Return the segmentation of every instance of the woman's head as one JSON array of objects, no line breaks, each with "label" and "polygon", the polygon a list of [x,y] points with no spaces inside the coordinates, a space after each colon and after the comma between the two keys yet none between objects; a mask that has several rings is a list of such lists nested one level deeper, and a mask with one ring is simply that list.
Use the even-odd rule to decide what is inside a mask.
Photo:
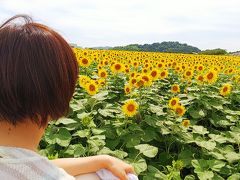
[{"label": "woman's head", "polygon": [[[69,107],[69,102],[74,92],[76,82],[78,75],[78,67],[75,55],[67,42],[55,31],[44,25],[33,22],[29,16],[23,15],[19,15],[13,17],[5,22],[0,28],[0,121],[6,121],[14,125],[22,122],[26,119],[30,119],[38,124],[42,126],[46,126],[49,117],[52,119],[56,119],[66,114]],[[23,22],[18,21],[23,19]]]}]

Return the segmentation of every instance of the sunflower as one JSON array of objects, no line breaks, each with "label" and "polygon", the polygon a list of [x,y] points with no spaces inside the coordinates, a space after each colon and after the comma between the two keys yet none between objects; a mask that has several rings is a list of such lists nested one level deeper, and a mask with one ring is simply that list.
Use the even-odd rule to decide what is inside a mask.
[{"label": "sunflower", "polygon": [[102,69],[103,68],[102,65],[98,64],[97,67],[98,71]]},{"label": "sunflower", "polygon": [[79,78],[79,85],[84,88],[85,88],[85,85],[91,81],[91,77],[90,79],[89,77],[84,75],[80,75]]},{"label": "sunflower", "polygon": [[88,94],[91,95],[95,95],[98,91],[98,87],[95,82],[95,81],[92,80],[91,82],[86,84],[85,88]]},{"label": "sunflower", "polygon": [[157,66],[160,70],[162,67],[164,67],[164,64],[162,63],[158,63]]},{"label": "sunflower", "polygon": [[220,95],[225,96],[230,94],[232,90],[232,85],[230,84],[225,84],[221,87],[220,91]]},{"label": "sunflower", "polygon": [[152,81],[151,76],[147,74],[143,74],[142,77],[142,78],[144,82],[144,86],[147,87],[151,86],[152,85]]},{"label": "sunflower", "polygon": [[186,119],[182,121],[182,126],[187,127],[185,128],[189,127],[190,123],[190,120]]},{"label": "sunflower", "polygon": [[142,73],[148,73],[149,69],[147,68],[143,68],[142,71]]},{"label": "sunflower", "polygon": [[141,75],[140,74],[137,78],[136,76],[136,80],[137,82],[135,83],[135,87],[139,88],[143,86],[145,82]]},{"label": "sunflower", "polygon": [[136,76],[137,72],[133,71],[135,72],[131,72],[130,74],[131,78],[134,78]]},{"label": "sunflower", "polygon": [[204,78],[209,84],[212,84],[217,80],[218,76],[217,72],[214,70],[209,70],[206,74]]},{"label": "sunflower", "polygon": [[202,75],[197,75],[196,79],[198,84],[199,84],[199,85],[204,83],[204,76]]},{"label": "sunflower", "polygon": [[106,70],[104,69],[102,69],[98,71],[98,76],[101,78],[105,78],[106,79],[108,75]]},{"label": "sunflower", "polygon": [[130,73],[130,69],[129,68],[125,68],[124,72],[126,73],[124,74],[129,74]]},{"label": "sunflower", "polygon": [[189,80],[191,80],[193,76],[193,71],[189,69],[185,71],[184,74],[184,79]]},{"label": "sunflower", "polygon": [[179,104],[177,106],[176,105],[174,109],[175,111],[179,116],[183,116],[184,115],[186,111],[185,107]]},{"label": "sunflower", "polygon": [[172,110],[173,109],[179,105],[179,101],[180,101],[178,97],[173,97],[175,98],[171,98],[169,101],[169,106]]},{"label": "sunflower", "polygon": [[155,68],[154,69],[153,68],[149,74],[151,76],[152,80],[157,80],[159,76],[159,70]]},{"label": "sunflower", "polygon": [[182,71],[181,66],[175,66],[174,70],[176,71],[174,72],[180,73]]},{"label": "sunflower", "polygon": [[137,103],[132,99],[130,99],[126,101],[122,107],[122,112],[123,110],[124,114],[130,117],[131,117],[137,114],[138,107],[139,107]]},{"label": "sunflower", "polygon": [[88,51],[87,50],[83,50],[81,53],[85,56],[87,56],[88,55]]},{"label": "sunflower", "polygon": [[108,65],[108,61],[106,60],[104,60],[103,63],[103,65],[107,66]]},{"label": "sunflower", "polygon": [[160,72],[160,76],[159,77],[160,79],[164,79],[168,77],[168,71],[166,70],[164,70]]},{"label": "sunflower", "polygon": [[133,61],[132,63],[133,67],[137,68],[139,65],[139,63],[137,61]]},{"label": "sunflower", "polygon": [[125,94],[129,94],[131,92],[132,88],[130,85],[126,84],[124,88],[124,90]]},{"label": "sunflower", "polygon": [[179,93],[180,92],[180,88],[178,84],[173,84],[171,88],[171,92],[174,93]]},{"label": "sunflower", "polygon": [[137,79],[135,78],[130,78],[129,82],[130,86],[135,86],[135,85],[137,81]]},{"label": "sunflower", "polygon": [[106,85],[106,79],[99,79],[98,81],[99,87],[102,87]]},{"label": "sunflower", "polygon": [[198,65],[197,67],[197,71],[200,72],[202,72],[204,70],[204,66],[202,65]]},{"label": "sunflower", "polygon": [[111,71],[114,73],[120,73],[124,71],[124,67],[122,63],[114,63],[111,67]]},{"label": "sunflower", "polygon": [[83,67],[87,67],[90,66],[90,65],[92,61],[89,57],[85,56],[83,57],[82,57],[79,59],[78,60],[79,65]]}]

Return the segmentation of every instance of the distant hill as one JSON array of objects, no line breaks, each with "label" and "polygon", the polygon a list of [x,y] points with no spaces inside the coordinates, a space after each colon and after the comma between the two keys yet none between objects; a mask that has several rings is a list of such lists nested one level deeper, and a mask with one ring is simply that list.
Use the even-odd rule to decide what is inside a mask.
[{"label": "distant hill", "polygon": [[101,47],[92,47],[89,49],[93,49],[106,50],[113,48],[109,46],[108,46],[105,46]]},{"label": "distant hill", "polygon": [[240,51],[238,51],[230,53],[230,55],[239,56],[240,56]]},{"label": "distant hill", "polygon": [[227,51],[223,49],[218,48],[216,49],[208,49],[200,52],[199,54],[208,55],[226,55],[229,53]]},{"label": "distant hill", "polygon": [[179,53],[199,53],[201,50],[196,47],[188,45],[184,43],[184,44],[178,42],[174,42],[170,41],[171,42],[167,42],[148,44],[141,45],[137,44],[132,44],[125,46],[119,46],[111,48],[109,49],[118,50],[136,51],[153,52],[162,52]]}]

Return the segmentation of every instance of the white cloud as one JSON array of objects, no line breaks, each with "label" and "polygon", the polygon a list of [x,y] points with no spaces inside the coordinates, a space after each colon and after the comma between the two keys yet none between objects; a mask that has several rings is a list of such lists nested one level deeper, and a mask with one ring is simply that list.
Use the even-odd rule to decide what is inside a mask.
[{"label": "white cloud", "polygon": [[117,45],[132,43],[147,43],[158,42],[164,40],[176,40],[197,46],[203,49],[219,47],[223,47],[229,50],[235,50],[239,49],[240,34],[239,30],[240,26],[240,12],[237,7],[240,7],[240,1],[236,0],[203,0],[199,1],[189,0],[170,0],[166,1],[158,0],[69,0],[20,0],[1,0],[0,15],[0,21],[7,18],[12,15],[19,13],[26,13],[31,15],[40,22],[48,25],[59,31],[66,38],[72,42],[76,42],[82,46],[94,46]]}]

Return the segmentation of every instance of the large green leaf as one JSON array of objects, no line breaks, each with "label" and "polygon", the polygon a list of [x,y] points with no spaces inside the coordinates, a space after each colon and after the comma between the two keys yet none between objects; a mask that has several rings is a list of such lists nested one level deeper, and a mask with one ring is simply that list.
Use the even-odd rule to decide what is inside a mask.
[{"label": "large green leaf", "polygon": [[67,129],[63,128],[60,128],[58,133],[55,135],[56,143],[60,145],[60,146],[67,147],[70,143],[72,137],[70,133]]},{"label": "large green leaf", "polygon": [[128,156],[128,153],[125,152],[121,150],[117,150],[113,151],[110,149],[106,147],[104,147],[104,148],[100,150],[97,154],[106,154],[114,156],[118,158],[123,159]]},{"label": "large green leaf", "polygon": [[148,171],[147,175],[143,177],[143,180],[154,180],[152,179],[156,180],[154,179],[159,180],[164,180],[168,179],[167,175],[166,175],[153,166],[149,165],[151,166],[148,166]]},{"label": "large green leaf", "polygon": [[131,164],[134,168],[136,173],[139,174],[142,172],[146,171],[147,169],[147,164],[145,160],[146,159],[140,159],[136,161],[131,163]]},{"label": "large green leaf", "polygon": [[188,112],[192,118],[197,119],[205,117],[207,114],[207,112],[203,109],[199,107],[196,107],[192,106],[192,107],[188,109]]},{"label": "large green leaf", "polygon": [[180,152],[178,156],[178,160],[184,161],[183,162],[183,163],[185,167],[189,167],[191,165],[191,161],[193,158],[194,152],[191,152],[193,151],[189,148],[190,149],[186,149]]},{"label": "large green leaf", "polygon": [[135,145],[135,149],[139,150],[140,152],[141,153],[148,157],[152,158],[156,156],[158,152],[158,148],[150,145],[148,144],[141,144],[136,146]]},{"label": "large green leaf", "polygon": [[240,159],[240,153],[232,152],[228,152],[223,156],[225,156],[227,161],[230,163],[238,162]]},{"label": "large green leaf", "polygon": [[131,148],[139,144],[140,144],[141,140],[141,136],[136,136],[136,134],[129,134],[129,133],[128,131],[127,135],[122,137],[125,143],[126,143],[126,147],[129,148]]},{"label": "large green leaf", "polygon": [[69,124],[73,124],[77,123],[77,121],[69,118],[61,118],[55,122],[56,125],[61,124],[68,125]]},{"label": "large green leaf", "polygon": [[209,134],[209,136],[212,140],[222,144],[222,143],[226,143],[227,142],[227,138],[221,135]]},{"label": "large green leaf", "polygon": [[240,178],[240,173],[237,173],[233,174],[229,177],[228,178],[227,180],[239,180]]},{"label": "large green leaf", "polygon": [[70,156],[70,157],[74,156],[72,157],[79,157],[85,155],[86,150],[85,149],[81,144],[76,144],[72,145],[69,145],[67,149],[64,153],[65,154]]},{"label": "large green leaf", "polygon": [[195,143],[199,146],[208,150],[211,151],[216,147],[216,143],[217,142],[213,141],[208,140],[210,141],[200,140],[196,140]]},{"label": "large green leaf", "polygon": [[149,110],[153,113],[154,113],[158,116],[164,115],[167,114],[163,112],[163,107],[154,105],[153,104],[149,104]]},{"label": "large green leaf", "polygon": [[78,136],[82,138],[87,137],[90,135],[90,130],[89,129],[85,129],[83,130],[78,130],[75,134],[74,132],[73,136]]},{"label": "large green leaf", "polygon": [[226,163],[222,161],[218,160],[210,160],[208,161],[209,169],[210,167],[213,171],[220,172],[220,171],[224,166],[225,168]]},{"label": "large green leaf", "polygon": [[192,129],[193,133],[195,133],[203,135],[207,134],[210,132],[207,130],[208,129],[202,126],[199,126],[196,125],[192,126],[193,131]]},{"label": "large green leaf", "polygon": [[98,93],[91,97],[99,101],[102,101],[108,98],[107,95],[108,95],[108,91],[103,91],[99,93]]}]

